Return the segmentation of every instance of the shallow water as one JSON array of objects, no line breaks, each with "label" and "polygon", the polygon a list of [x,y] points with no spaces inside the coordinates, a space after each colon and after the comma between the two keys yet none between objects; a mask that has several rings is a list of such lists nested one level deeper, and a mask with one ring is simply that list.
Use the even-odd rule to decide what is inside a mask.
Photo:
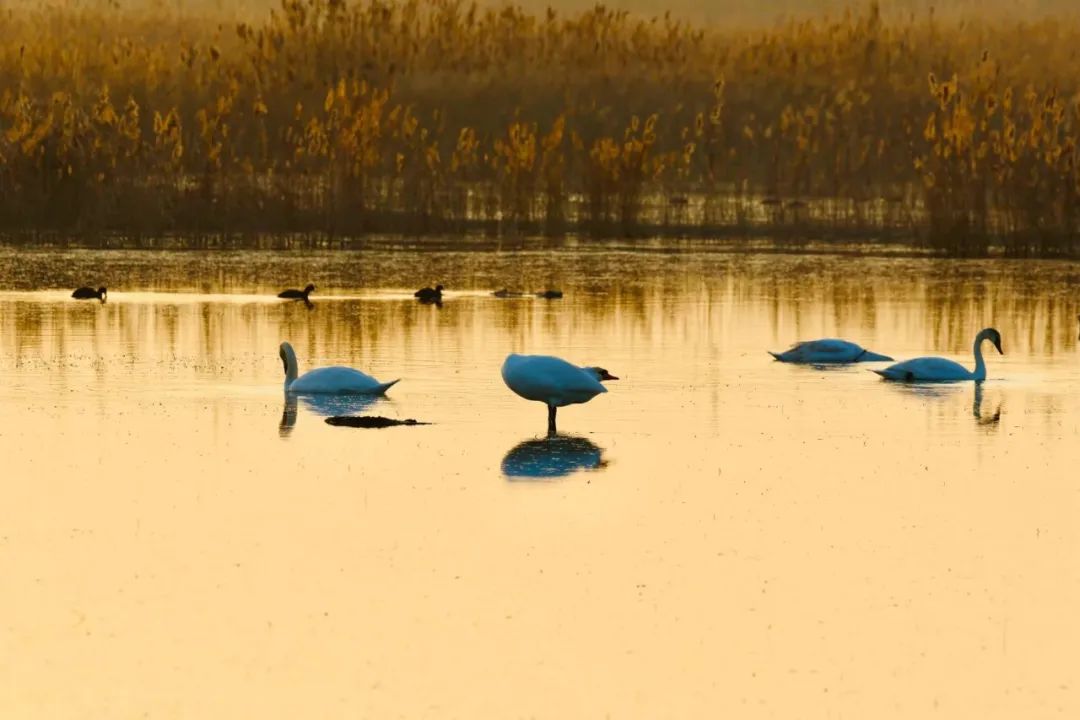
[{"label": "shallow water", "polygon": [[[1077,347],[1080,265],[718,253],[677,244],[633,248],[562,245],[517,252],[402,249],[389,244],[347,253],[173,253],[0,249],[0,451],[6,462],[0,493],[0,641],[8,681],[0,690],[2,717],[877,717],[1076,717],[1080,592],[1080,354]],[[882,382],[864,366],[830,369],[782,365],[765,354],[803,337],[842,336],[898,358],[940,353],[970,365],[972,336],[988,324],[1002,331],[1006,355],[988,357],[990,378],[983,386],[901,387]],[[510,394],[498,374],[508,352],[543,352],[605,367],[620,378],[605,396],[559,411],[560,439],[545,439],[546,409]],[[285,401],[277,345],[288,339],[302,368],[344,363],[401,383],[377,401]],[[328,426],[329,414],[370,414],[432,423],[375,430]],[[438,280],[449,288],[442,308],[416,304],[410,290]],[[501,289],[564,289],[563,300],[492,298]],[[318,285],[312,309],[271,295],[310,281]],[[108,284],[108,303],[69,300],[72,286]]]}]

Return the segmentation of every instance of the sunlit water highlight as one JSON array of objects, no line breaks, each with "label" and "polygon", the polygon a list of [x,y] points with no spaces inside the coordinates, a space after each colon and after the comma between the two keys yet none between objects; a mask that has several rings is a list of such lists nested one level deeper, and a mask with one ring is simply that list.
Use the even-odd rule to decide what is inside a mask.
[{"label": "sunlit water highlight", "polygon": [[[675,244],[643,251],[568,246],[528,252],[182,253],[0,250],[0,449],[5,469],[0,498],[0,639],[9,681],[0,693],[0,717],[929,717],[1073,717],[1080,709],[1076,672],[1080,597],[1080,355],[1077,348],[1080,265],[1059,263],[963,262],[712,253]],[[782,365],[765,354],[798,339],[839,335],[898,358],[941,353],[969,365],[973,334],[989,324],[1002,331],[1006,356],[988,355],[990,380],[982,386],[903,387],[882,382],[863,365],[831,369]],[[621,378],[590,403],[561,410],[559,438],[545,438],[546,410],[510,394],[498,374],[508,352],[543,352],[606,367]],[[302,370],[333,364],[353,365],[383,380],[402,378],[385,399],[285,399],[278,343],[294,345]],[[350,413],[422,420],[432,425],[365,430],[328,426],[325,417]],[[415,303],[410,290],[438,281],[448,288],[442,308]],[[314,307],[274,299],[274,292],[315,282]],[[490,297],[502,288],[566,291],[563,300]],[[108,303],[70,300],[71,287],[108,285]]]}]

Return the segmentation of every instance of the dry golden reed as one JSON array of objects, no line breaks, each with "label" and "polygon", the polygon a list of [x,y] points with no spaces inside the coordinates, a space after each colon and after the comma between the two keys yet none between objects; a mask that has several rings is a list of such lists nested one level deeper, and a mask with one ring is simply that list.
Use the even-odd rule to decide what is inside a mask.
[{"label": "dry golden reed", "polygon": [[873,2],[839,15],[757,29],[686,24],[669,17],[636,17],[600,6],[575,14],[486,7],[454,0],[284,0],[259,21],[227,21],[212,15],[183,19],[167,6],[132,12],[103,3],[7,9],[0,18],[0,231],[129,234],[288,232],[330,233],[463,231],[562,233],[913,237],[948,253],[981,255],[995,245],[1014,255],[1076,253],[1080,203],[1077,144],[1080,25],[1071,20],[937,19],[932,14],[885,18]]}]

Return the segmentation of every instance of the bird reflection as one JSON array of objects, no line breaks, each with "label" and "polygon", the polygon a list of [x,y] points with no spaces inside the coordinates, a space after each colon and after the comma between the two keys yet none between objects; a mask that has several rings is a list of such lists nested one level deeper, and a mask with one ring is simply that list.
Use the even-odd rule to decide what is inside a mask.
[{"label": "bird reflection", "polygon": [[[961,384],[894,384],[893,387],[899,392],[926,398],[939,399],[951,397],[959,398],[965,385]],[[999,423],[1002,413],[1002,406],[1000,401],[992,413],[983,409],[984,391],[984,383],[975,381],[972,405],[972,415],[979,426],[992,426]]]},{"label": "bird reflection", "polygon": [[325,417],[351,415],[363,412],[381,399],[379,396],[363,395],[328,394],[310,395],[299,395],[295,393],[285,393],[285,402],[279,428],[279,436],[286,437],[290,434],[296,423],[297,417],[298,402],[302,399],[304,408],[310,413]]},{"label": "bird reflection", "polygon": [[983,387],[982,383],[975,383],[975,387],[972,412],[977,424],[982,425],[996,425],[1000,420],[1002,411],[1000,402],[992,415],[984,414],[982,410],[983,394]]},{"label": "bird reflection", "polygon": [[[927,398],[941,398],[958,396],[962,391],[964,385],[956,383],[886,383],[891,389],[904,394],[914,395]],[[973,383],[977,386],[981,383]]]},{"label": "bird reflection", "polygon": [[296,394],[285,393],[285,403],[279,427],[279,436],[283,438],[288,437],[296,423],[298,402]]},{"label": "bird reflection", "polygon": [[604,450],[588,439],[576,436],[552,434],[546,437],[524,441],[516,445],[504,456],[501,467],[503,474],[512,480],[539,480],[564,477],[580,470],[593,470],[605,467],[607,463],[602,456]]}]

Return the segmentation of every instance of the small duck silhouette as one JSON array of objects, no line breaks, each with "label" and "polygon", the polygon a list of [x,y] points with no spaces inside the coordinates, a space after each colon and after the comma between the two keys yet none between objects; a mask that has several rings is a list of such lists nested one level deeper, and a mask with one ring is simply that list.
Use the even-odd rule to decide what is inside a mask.
[{"label": "small duck silhouette", "polygon": [[316,289],[314,284],[308,284],[303,290],[291,289],[287,289],[279,293],[276,297],[283,299],[302,300],[306,302],[309,301],[309,295]]},{"label": "small duck silhouette", "polygon": [[77,299],[98,299],[102,302],[105,302],[107,293],[107,289],[103,286],[95,290],[90,287],[82,287],[78,288],[72,293],[71,297]]},{"label": "small duck silhouette", "polygon": [[441,303],[443,286],[439,284],[434,288],[426,287],[419,290],[414,293],[414,297],[418,298],[421,303]]}]

